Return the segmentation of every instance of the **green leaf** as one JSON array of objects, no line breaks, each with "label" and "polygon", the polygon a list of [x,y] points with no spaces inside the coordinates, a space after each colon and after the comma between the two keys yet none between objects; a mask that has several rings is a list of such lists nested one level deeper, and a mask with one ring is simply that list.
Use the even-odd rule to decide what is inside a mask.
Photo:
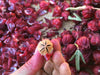
[{"label": "green leaf", "polygon": [[76,70],[79,71],[80,71],[80,54],[78,50],[77,49],[77,54],[75,58]]},{"label": "green leaf", "polygon": [[82,59],[83,63],[86,63],[82,54],[80,50],[76,50],[76,51],[69,60],[70,61],[72,61],[75,57],[75,62],[76,70],[79,71],[80,71],[80,57]]},{"label": "green leaf", "polygon": [[81,52],[80,54],[81,58],[84,64],[86,64],[85,60]]},{"label": "green leaf", "polygon": [[76,51],[69,60],[69,62],[73,60],[76,55]]},{"label": "green leaf", "polygon": [[76,17],[74,17],[68,16],[69,21],[70,20],[81,21],[83,20],[75,13],[72,14]]},{"label": "green leaf", "polygon": [[76,20],[76,18],[74,17],[68,16],[68,19],[71,20]]},{"label": "green leaf", "polygon": [[75,13],[72,14],[75,16],[78,21],[82,21],[82,19]]}]

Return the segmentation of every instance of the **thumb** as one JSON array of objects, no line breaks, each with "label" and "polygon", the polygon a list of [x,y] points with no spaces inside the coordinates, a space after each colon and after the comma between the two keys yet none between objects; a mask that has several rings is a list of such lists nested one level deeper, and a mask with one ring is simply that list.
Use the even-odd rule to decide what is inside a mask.
[{"label": "thumb", "polygon": [[36,53],[32,56],[28,62],[27,62],[21,67],[16,71],[10,75],[34,75],[42,68],[44,64],[44,59],[42,55],[41,57],[41,55],[37,50]]}]

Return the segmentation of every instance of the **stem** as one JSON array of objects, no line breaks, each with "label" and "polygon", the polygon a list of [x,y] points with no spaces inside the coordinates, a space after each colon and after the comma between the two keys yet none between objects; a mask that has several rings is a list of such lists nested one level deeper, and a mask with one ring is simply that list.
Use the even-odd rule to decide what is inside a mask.
[{"label": "stem", "polygon": [[[83,10],[87,8],[87,6],[85,4],[84,6],[74,7],[70,7],[65,10],[70,10],[74,11],[79,10]],[[91,9],[100,10],[100,8],[91,7],[93,8]]]},{"label": "stem", "polygon": [[86,6],[82,6],[78,7],[70,7],[65,10],[73,10],[74,11],[78,10],[82,10],[86,9]]},{"label": "stem", "polygon": [[79,50],[79,46],[75,43],[74,44],[77,48],[77,50]]},{"label": "stem", "polygon": [[92,9],[100,10],[100,8],[94,8]]}]

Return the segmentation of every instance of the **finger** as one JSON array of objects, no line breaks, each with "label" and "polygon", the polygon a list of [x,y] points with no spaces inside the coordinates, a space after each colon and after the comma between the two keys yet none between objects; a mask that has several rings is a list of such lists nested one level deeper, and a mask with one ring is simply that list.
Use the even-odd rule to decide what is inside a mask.
[{"label": "finger", "polygon": [[71,75],[71,73],[68,63],[64,62],[65,63],[62,63],[59,69],[60,73],[60,75]]},{"label": "finger", "polygon": [[55,51],[61,51],[61,47],[59,41],[56,39],[52,39],[51,42],[53,43],[53,47]]},{"label": "finger", "polygon": [[[51,75],[54,68],[54,65],[52,61],[50,60],[48,61],[47,61],[44,67],[44,70],[50,75]],[[51,40],[52,44],[53,42],[54,49],[55,51],[59,51],[60,52],[61,51],[61,47],[59,41],[56,39]],[[53,59],[56,60],[56,59],[57,58]],[[55,55],[55,53],[53,54]],[[54,57],[55,57],[56,56],[54,56]],[[58,56],[57,55],[57,57],[58,57]],[[49,68],[48,69],[48,67],[49,67]]]},{"label": "finger", "polygon": [[34,56],[32,56],[28,62],[27,62],[20,68],[18,70],[12,74],[10,75],[35,75],[35,73],[39,70],[40,70],[44,63],[44,60],[43,55],[42,57],[38,51],[37,51]]},{"label": "finger", "polygon": [[54,68],[53,62],[50,60],[46,62],[44,66],[44,68],[45,72],[49,74],[50,75],[52,75],[52,72]]},{"label": "finger", "polygon": [[49,74],[45,73],[42,69],[38,71],[35,75],[47,75]]},{"label": "finger", "polygon": [[52,59],[53,62],[56,68],[58,69],[60,65],[64,62],[65,62],[65,60],[60,51],[56,51],[53,56]]},{"label": "finger", "polygon": [[39,75],[49,75],[45,72],[41,72],[43,73]]},{"label": "finger", "polygon": [[54,69],[52,73],[52,75],[60,75],[60,74],[59,70]]},{"label": "finger", "polygon": [[43,71],[42,70],[42,69],[38,71],[35,75],[41,75]]}]

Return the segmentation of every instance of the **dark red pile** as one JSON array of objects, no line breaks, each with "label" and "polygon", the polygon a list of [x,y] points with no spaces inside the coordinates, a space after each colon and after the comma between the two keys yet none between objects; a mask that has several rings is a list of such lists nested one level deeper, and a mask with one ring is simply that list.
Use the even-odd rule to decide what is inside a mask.
[{"label": "dark red pile", "polygon": [[[100,0],[71,0],[71,5],[66,2],[67,1],[61,0],[48,0],[48,2],[47,2],[44,0],[0,0],[0,75],[7,75],[10,73],[15,71],[27,61],[33,55],[38,42],[43,38],[51,38],[56,35],[59,35],[58,31],[62,26],[63,25],[63,21],[68,21],[68,17],[69,15],[72,16],[72,13],[75,13],[79,15],[82,19],[82,21],[81,22],[77,21],[74,21],[76,25],[75,24],[74,29],[72,32],[65,30],[64,31],[64,32],[60,34],[62,36],[57,37],[57,38],[60,42],[62,46],[62,52],[67,62],[69,62],[72,73],[72,75],[78,75],[76,74],[83,75],[90,75],[90,72],[92,71],[95,75],[100,75],[100,10],[96,10],[91,8],[91,6],[98,8],[100,7]],[[76,71],[75,66],[75,60],[74,60],[70,62],[68,61],[75,52],[77,49],[75,42],[79,47],[79,49],[82,53],[84,57],[86,63],[85,65],[82,61],[81,64],[81,70],[78,72]],[[58,17],[55,19],[50,20],[45,17],[44,20],[45,18],[46,23],[45,23],[42,21],[36,21],[36,19],[47,13],[52,11],[51,8],[54,8],[53,17]],[[66,11],[65,9],[71,6],[75,7],[77,6],[81,6],[84,5],[91,5],[89,6],[85,10],[79,11]],[[39,4],[40,6],[40,8],[37,12],[36,9],[31,5],[36,5]],[[90,70],[89,73],[87,70],[91,69]]]},{"label": "dark red pile", "polygon": [[[71,6],[73,7],[77,7],[85,5],[87,6],[87,8],[83,10],[70,11],[70,13],[74,13],[78,14],[81,18],[82,20],[81,22],[75,21],[74,20],[75,24],[74,29],[73,31],[69,33],[69,31],[64,31],[62,34],[61,38],[61,42],[64,47],[63,46],[62,51],[64,55],[64,56],[69,63],[71,67],[71,71],[74,73],[71,75],[91,75],[91,72],[94,75],[100,75],[100,0],[71,0]],[[70,62],[68,60],[70,59],[77,49],[75,45],[75,43],[78,45],[79,49],[83,55],[83,56],[85,60],[86,64],[85,64],[81,61],[80,61],[81,66],[81,70],[78,72],[76,71],[74,67],[75,67],[75,60],[74,60]],[[99,8],[96,10],[97,9],[93,9],[93,7],[95,8]]]}]

